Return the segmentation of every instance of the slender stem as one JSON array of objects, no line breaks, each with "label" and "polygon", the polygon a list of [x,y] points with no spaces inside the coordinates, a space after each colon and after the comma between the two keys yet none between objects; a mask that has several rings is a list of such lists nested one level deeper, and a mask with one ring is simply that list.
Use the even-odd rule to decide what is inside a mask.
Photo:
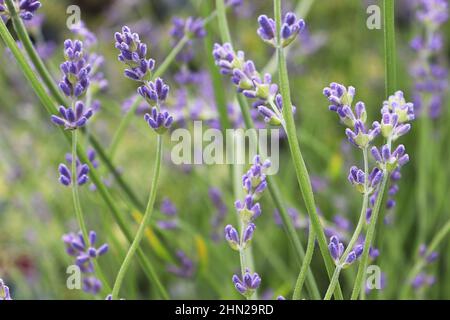
[{"label": "slender stem", "polygon": [[33,45],[22,20],[19,16],[13,3],[13,0],[6,0],[5,2],[7,6],[10,13],[13,24],[14,29],[24,48],[32,62],[45,85],[49,90],[53,97],[57,100],[59,104],[65,105],[65,100],[61,93],[44,64]]},{"label": "slender stem", "polygon": [[[77,177],[78,176],[77,169],[77,132],[79,130],[72,130],[72,150],[71,154],[72,158],[71,169],[71,181],[73,202],[75,211],[76,218],[84,239],[88,242],[89,236],[88,229],[87,229],[81,206],[79,195]],[[95,272],[99,277],[107,291],[111,290],[104,274],[97,261],[95,259],[93,262],[95,266]]]},{"label": "slender stem", "polygon": [[370,220],[369,226],[365,240],[364,244],[364,248],[361,259],[358,269],[357,275],[351,297],[352,301],[358,298],[359,293],[363,286],[364,282],[366,269],[368,264],[369,253],[375,233],[375,230],[378,218],[387,181],[389,177],[389,173],[385,171],[383,174],[383,179],[378,191],[378,195],[376,201]]},{"label": "slender stem", "polygon": [[395,0],[383,0],[384,33],[385,66],[386,79],[385,83],[386,97],[397,90],[396,49],[395,28]]},{"label": "slender stem", "polygon": [[133,258],[136,251],[139,247],[141,241],[144,235],[145,230],[149,223],[151,218],[156,197],[157,190],[160,171],[162,154],[162,137],[158,133],[157,140],[157,147],[155,159],[155,164],[152,183],[148,202],[147,207],[140,225],[135,237],[130,247],[118,273],[116,280],[113,287],[112,294],[112,299],[117,299],[120,288],[127,270]]},{"label": "slender stem", "polygon": [[342,265],[337,265],[336,268],[332,278],[329,286],[327,290],[325,295],[324,300],[330,300],[336,286],[338,282],[339,276],[342,269]]},{"label": "slender stem", "polygon": [[[332,278],[333,268],[334,264],[328,249],[326,238],[317,211],[310,179],[300,148],[297,138],[295,124],[292,112],[292,106],[287,68],[286,62],[283,50],[280,44],[280,37],[277,32],[277,44],[278,68],[281,93],[283,100],[283,109],[282,109],[286,132],[295,169],[299,186],[305,203],[312,227],[316,235],[320,250],[330,279]],[[281,0],[274,0],[274,13],[276,24],[276,30],[281,30]],[[339,284],[335,293],[336,299],[342,299],[342,293]]]},{"label": "slender stem", "polygon": [[[6,27],[2,19],[0,19],[0,35],[8,47],[15,58],[20,68],[44,107],[50,115],[57,113],[55,106],[44,88],[34,72],[29,66],[27,61]],[[86,155],[86,151],[78,142],[77,147],[77,154],[81,162],[87,163],[90,168],[90,178],[96,186],[99,194],[111,211],[114,219],[117,223],[127,239],[131,243],[133,239],[133,235],[129,226],[126,222],[121,212],[118,208],[113,198],[107,189],[89,160]],[[155,271],[153,266],[140,248],[138,254],[139,260],[146,275],[155,283],[160,294],[164,299],[168,298],[167,292],[162,285]],[[66,139],[71,144],[70,133],[58,126],[60,132]],[[102,151],[102,149],[93,144],[93,147],[98,151]],[[102,158],[107,159],[104,154]],[[93,143],[92,138],[90,143]]]},{"label": "slender stem", "polygon": [[71,156],[72,154],[71,171],[71,177],[73,202],[76,216],[80,229],[86,242],[89,238],[87,228],[84,220],[80,203],[78,188],[77,175],[78,177],[77,168],[77,130],[72,130],[72,151]]},{"label": "slender stem", "polygon": [[[365,180],[365,191],[363,195],[363,200],[360,214],[358,222],[354,232],[347,246],[347,247],[339,261],[339,265],[343,265],[347,258],[349,254],[352,250],[358,239],[364,225],[367,210],[369,194],[368,192],[368,177],[369,173],[368,166],[368,151],[367,147],[363,149],[364,169],[366,179]],[[336,282],[331,281],[327,291],[333,293],[335,289]],[[337,275],[339,278],[340,269],[341,268],[337,266],[333,274],[333,278]],[[327,296],[326,294],[325,300],[327,300]],[[329,299],[331,298],[331,294],[328,298]]]},{"label": "slender stem", "polygon": [[307,248],[305,256],[301,265],[300,271],[295,286],[293,295],[292,300],[300,300],[302,288],[313,256],[315,245],[315,234],[313,228],[309,227],[308,237]]}]

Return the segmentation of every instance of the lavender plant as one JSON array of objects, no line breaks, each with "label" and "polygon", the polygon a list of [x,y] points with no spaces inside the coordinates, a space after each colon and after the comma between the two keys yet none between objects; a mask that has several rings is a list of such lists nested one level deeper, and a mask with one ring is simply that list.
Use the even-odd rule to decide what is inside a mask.
[{"label": "lavender plant", "polygon": [[157,135],[157,142],[154,172],[147,206],[138,230],[117,275],[111,295],[111,299],[117,299],[125,274],[131,262],[134,255],[137,250],[144,235],[145,230],[150,221],[153,211],[153,207],[155,202],[161,165],[162,151],[162,139],[161,135],[171,126],[173,119],[167,112],[161,112],[162,104],[167,97],[170,88],[158,77],[155,82],[150,81],[151,73],[156,62],[152,59],[147,59],[147,46],[141,42],[138,33],[132,33],[128,27],[124,26],[121,33],[118,32],[114,35],[116,42],[115,46],[119,51],[118,59],[128,67],[125,71],[125,76],[142,84],[138,89],[138,93],[150,104],[154,104],[151,114],[145,114],[144,119]]},{"label": "lavender plant", "polygon": [[259,287],[261,280],[260,276],[256,273],[252,274],[248,266],[248,259],[246,256],[246,249],[250,246],[256,227],[253,221],[261,215],[261,209],[258,201],[267,187],[265,171],[269,168],[271,164],[269,160],[262,161],[258,154],[254,159],[252,166],[242,178],[242,183],[245,193],[245,199],[235,201],[235,207],[238,213],[240,224],[240,233],[231,225],[225,226],[225,238],[232,249],[238,251],[240,255],[241,273],[241,278],[235,274],[232,279],[236,289],[240,293],[248,299],[256,297],[255,292]]}]

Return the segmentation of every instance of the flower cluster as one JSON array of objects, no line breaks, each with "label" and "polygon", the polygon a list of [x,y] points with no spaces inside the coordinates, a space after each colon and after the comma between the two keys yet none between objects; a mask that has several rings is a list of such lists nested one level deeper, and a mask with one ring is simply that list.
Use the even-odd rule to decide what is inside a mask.
[{"label": "flower cluster", "polygon": [[193,261],[183,252],[183,251],[179,250],[176,252],[176,256],[178,259],[180,264],[179,266],[175,265],[168,265],[167,267],[167,271],[181,278],[191,278],[194,274],[195,270],[195,266]]},{"label": "flower cluster", "polygon": [[72,173],[69,168],[72,163],[72,155],[70,154],[66,156],[66,160],[69,166],[62,163],[59,165],[58,170],[60,175],[59,182],[65,186],[71,186],[75,179],[78,186],[84,185],[88,180],[89,167],[87,164],[83,164],[76,158],[76,168],[77,176],[72,178]]},{"label": "flower cluster", "polygon": [[158,227],[164,230],[172,230],[177,228],[178,226],[178,220],[176,219],[177,213],[177,209],[173,202],[168,198],[164,198],[162,201],[160,208],[160,212],[168,218],[169,219],[162,220],[158,220],[157,223]]},{"label": "flower cluster", "polygon": [[9,287],[5,285],[2,279],[0,277],[0,300],[12,300],[11,296],[10,295]]},{"label": "flower cluster", "polygon": [[93,115],[93,111],[91,108],[87,109],[82,101],[78,101],[74,104],[74,108],[70,107],[66,108],[62,106],[59,107],[59,112],[60,116],[52,115],[50,120],[55,124],[60,126],[64,126],[65,130],[74,130],[81,127],[85,126],[87,122]]},{"label": "flower cluster", "polygon": [[125,76],[133,80],[142,82],[150,79],[152,70],[154,69],[155,64],[155,60],[146,58],[147,52],[147,44],[141,43],[139,35],[137,33],[133,33],[129,27],[123,25],[121,33],[117,32],[115,34],[115,39],[116,41],[115,46],[120,52],[118,56],[119,61],[121,61],[129,67],[124,71]]},{"label": "flower cluster", "polygon": [[[412,287],[416,290],[418,290],[425,287],[433,285],[435,281],[435,277],[426,273],[422,271],[423,272],[421,272],[415,276],[411,283]],[[437,260],[439,256],[439,252],[428,252],[427,247],[426,245],[422,244],[419,249],[419,257],[425,261],[425,266],[428,266]]]},{"label": "flower cluster", "polygon": [[439,30],[444,23],[448,20],[448,0],[420,0],[416,15],[420,29],[420,34],[413,38],[411,42],[411,47],[417,54],[417,58],[410,71],[415,80],[414,87],[414,103],[421,113],[429,115],[432,118],[437,118],[441,113],[444,97],[448,88],[448,69],[445,67],[443,54],[444,44],[444,38],[442,34]]},{"label": "flower cluster", "polygon": [[[345,248],[342,242],[340,242],[338,236],[332,236],[329,243],[328,247],[331,255],[336,265],[338,266],[341,264],[340,260],[344,252]],[[346,258],[341,267],[345,268],[349,266],[354,262],[362,255],[364,247],[362,244],[358,244],[349,253]]]},{"label": "flower cluster", "polygon": [[64,55],[66,61],[61,64],[60,68],[63,74],[63,79],[59,82],[59,87],[66,96],[74,99],[78,98],[85,93],[89,85],[89,78],[91,70],[91,66],[87,62],[84,55],[83,42],[77,40],[73,41],[69,39],[64,42]]},{"label": "flower cluster", "polygon": [[[15,5],[16,10],[21,18],[26,21],[28,21],[32,19],[35,13],[41,6],[41,2],[37,0],[20,0],[20,2],[15,0],[13,0],[13,4]],[[10,12],[9,12],[4,0],[0,0],[0,16],[4,15],[8,17],[10,16]]]},{"label": "flower cluster", "polygon": [[239,276],[235,275],[231,278],[238,292],[247,297],[250,297],[256,289],[260,286],[261,280],[260,276],[256,273],[251,273],[247,268],[245,272],[242,276],[242,280]]},{"label": "flower cluster", "polygon": [[[373,157],[378,165],[369,173],[362,170],[355,166],[351,166],[348,178],[349,182],[360,192],[367,195],[371,195],[366,215],[369,220],[378,195],[378,187],[385,174],[389,176],[392,183],[388,192],[390,198],[387,202],[387,207],[391,208],[396,204],[392,197],[399,191],[396,182],[401,177],[400,168],[410,160],[403,145],[399,145],[392,151],[392,143],[410,131],[411,126],[408,122],[414,120],[415,116],[413,104],[405,101],[403,92],[397,91],[384,102],[381,111],[381,123],[374,121],[370,129],[366,129],[367,114],[364,102],[357,102],[352,110],[352,105],[356,91],[354,87],[349,87],[336,83],[331,83],[329,87],[324,88],[323,93],[330,103],[329,109],[337,114],[342,124],[346,126],[346,134],[349,141],[366,152],[370,148]],[[372,145],[374,139],[380,134],[386,139],[387,143],[379,148]]]},{"label": "flower cluster", "polygon": [[[81,232],[77,234],[71,233],[63,235],[62,239],[66,247],[67,254],[75,258],[75,263],[80,269],[83,274],[90,274],[94,272],[94,267],[93,260],[103,255],[108,251],[108,245],[104,244],[97,248],[95,247],[97,236],[94,231],[90,231],[86,242]],[[83,279],[83,290],[88,293],[97,294],[101,289],[101,282],[93,276],[88,276]]]},{"label": "flower cluster", "polygon": [[[263,76],[257,71],[253,61],[249,60],[245,60],[245,55],[243,51],[235,52],[229,42],[222,45],[215,43],[213,50],[213,54],[216,65],[220,68],[220,72],[225,75],[229,75],[237,90],[248,98],[257,100],[253,104],[264,118],[266,122],[275,125],[283,124],[283,117],[281,112],[282,108],[282,99],[278,92],[278,85],[272,82],[271,74],[267,73]],[[293,107],[293,112],[295,112],[295,107]]]},{"label": "flower cluster", "polygon": [[108,82],[100,68],[104,65],[104,57],[101,55],[93,51],[92,49],[97,42],[97,38],[94,33],[89,30],[83,21],[79,21],[79,22],[71,26],[70,30],[84,43],[85,49],[84,55],[87,62],[91,66],[90,79],[90,90],[95,92],[98,91],[105,91],[108,86]]},{"label": "flower cluster", "polygon": [[[256,155],[254,159],[253,164],[247,172],[242,176],[242,184],[246,195],[244,201],[238,200],[234,203],[238,212],[241,223],[242,231],[240,235],[236,229],[231,225],[225,226],[225,237],[231,248],[238,251],[242,254],[249,245],[252,239],[256,227],[253,222],[261,213],[260,204],[257,202],[260,198],[263,192],[267,187],[265,171],[269,168],[271,164],[269,160],[262,162],[260,156]],[[259,285],[261,279],[256,273],[252,276],[248,271],[242,275],[243,279],[242,282],[236,274],[233,278],[233,281],[237,290],[245,296],[250,296]],[[248,281],[250,278],[252,281]]]},{"label": "flower cluster", "polygon": [[129,27],[124,26],[121,33],[115,32],[115,38],[116,42],[115,46],[120,52],[118,56],[118,60],[129,66],[125,71],[125,76],[131,79],[143,83],[136,91],[147,101],[148,105],[157,104],[151,108],[151,112],[144,115],[144,119],[153,130],[158,134],[162,134],[170,128],[173,122],[173,117],[166,111],[161,111],[161,105],[167,98],[169,91],[169,87],[161,78],[157,78],[155,81],[151,81],[151,73],[155,65],[155,60],[151,59],[147,59],[147,48],[146,44],[142,43],[138,34],[132,32]]},{"label": "flower cluster", "polygon": [[[282,48],[287,46],[294,41],[298,34],[304,30],[306,25],[303,19],[297,19],[296,15],[292,12],[288,12],[285,16],[282,23],[281,27],[281,31],[279,31],[279,35]],[[258,19],[259,27],[257,33],[262,40],[270,44],[275,47],[277,47],[277,33],[275,21],[271,18],[269,18],[265,15],[261,15]]]},{"label": "flower cluster", "polygon": [[211,187],[208,192],[209,197],[215,209],[215,215],[211,219],[212,232],[211,236],[213,240],[218,241],[220,236],[218,230],[222,225],[225,219],[228,209],[223,199],[221,191],[217,188]]},{"label": "flower cluster", "polygon": [[203,20],[199,18],[188,17],[187,19],[183,19],[178,17],[174,17],[172,21],[172,27],[170,33],[172,40],[173,45],[175,45],[184,38],[189,39],[186,44],[181,51],[177,54],[176,59],[181,62],[186,63],[190,62],[194,57],[194,52],[192,44],[192,39],[200,39],[205,37],[206,33]]}]

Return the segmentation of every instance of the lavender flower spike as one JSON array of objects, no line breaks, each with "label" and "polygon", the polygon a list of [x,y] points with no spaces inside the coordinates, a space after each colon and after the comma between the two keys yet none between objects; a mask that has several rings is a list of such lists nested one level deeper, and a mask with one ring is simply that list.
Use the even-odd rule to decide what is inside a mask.
[{"label": "lavender flower spike", "polygon": [[170,35],[178,40],[185,36],[189,38],[201,38],[205,37],[206,33],[203,20],[201,18],[197,18],[189,17],[186,20],[176,17],[173,20],[173,26],[170,32]]},{"label": "lavender flower spike", "polygon": [[85,108],[84,102],[78,101],[74,104],[74,108],[70,107],[66,108],[62,106],[59,107],[59,112],[60,116],[52,115],[51,120],[54,124],[62,126],[67,130],[74,130],[81,127],[85,126],[87,122],[93,115],[93,110],[89,108],[89,109]]},{"label": "lavender flower spike", "polygon": [[2,279],[0,277],[0,300],[12,300],[11,296],[10,295],[9,287],[5,285]]},{"label": "lavender flower spike", "polygon": [[399,167],[403,166],[405,164],[409,161],[409,155],[405,153],[405,148],[403,145],[399,145],[392,153],[391,148],[387,145],[383,145],[380,152],[379,148],[373,147],[371,150],[373,156],[381,170],[387,170],[388,172],[392,172]]},{"label": "lavender flower spike", "polygon": [[[88,180],[89,166],[86,164],[81,164],[77,158],[76,163],[76,170],[77,172],[76,181],[79,186],[84,185]],[[58,168],[58,169],[60,176],[59,178],[59,182],[65,186],[69,186],[71,185],[73,180],[71,171],[66,165],[61,163]],[[69,166],[71,164],[71,160],[67,162],[69,162]]]},{"label": "lavender flower spike", "polygon": [[167,111],[161,112],[155,107],[153,107],[150,115],[149,113],[145,114],[144,118],[145,120],[154,131],[159,134],[162,134],[168,130],[171,126],[173,122],[173,118]]},{"label": "lavender flower spike", "polygon": [[388,100],[384,102],[381,111],[382,114],[389,113],[393,113],[397,115],[399,123],[404,123],[415,119],[414,108],[413,104],[410,102],[406,102],[402,91],[398,91],[393,95],[389,96]]},{"label": "lavender flower spike", "polygon": [[154,68],[155,64],[155,60],[146,58],[147,52],[147,48],[146,44],[141,43],[138,33],[132,33],[130,27],[124,26],[121,33],[117,32],[115,34],[115,39],[116,41],[115,46],[120,52],[118,56],[119,61],[125,63],[129,68],[125,70],[125,76],[136,81],[144,81],[149,80],[151,76],[151,72]]},{"label": "lavender flower spike", "polygon": [[64,54],[66,61],[61,64],[60,68],[64,76],[62,80],[59,84],[59,87],[64,94],[68,97],[77,98],[83,95],[86,91],[89,85],[89,77],[91,70],[91,68],[84,57],[83,43],[78,40],[73,41],[69,39],[64,42]]},{"label": "lavender flower spike", "polygon": [[[34,14],[41,6],[41,5],[40,1],[34,0],[20,0],[18,7],[16,6],[16,11],[17,9],[19,15],[23,20],[27,21],[32,19],[34,15]],[[5,14],[8,18],[10,15],[10,13],[7,8],[5,4],[4,0],[0,0],[0,16]],[[15,1],[16,0],[14,0],[12,4],[16,5]]]},{"label": "lavender flower spike", "polygon": [[[282,24],[280,34],[281,42],[281,46],[284,47],[288,46],[297,36],[301,31],[303,31],[306,25],[303,19],[297,19],[295,14],[289,11],[285,16]],[[258,19],[259,26],[257,33],[262,40],[270,44],[275,47],[277,46],[276,41],[276,26],[275,21],[271,18],[269,18],[265,15],[260,15]]]},{"label": "lavender flower spike", "polygon": [[247,269],[243,276],[242,280],[236,275],[233,276],[232,279],[233,282],[237,291],[246,297],[250,297],[256,289],[260,286],[261,280],[260,276],[256,273],[251,274],[249,270]]},{"label": "lavender flower spike", "polygon": [[138,93],[150,103],[154,102],[159,105],[166,100],[169,92],[169,87],[161,78],[157,78],[154,82],[150,81],[138,88]]}]

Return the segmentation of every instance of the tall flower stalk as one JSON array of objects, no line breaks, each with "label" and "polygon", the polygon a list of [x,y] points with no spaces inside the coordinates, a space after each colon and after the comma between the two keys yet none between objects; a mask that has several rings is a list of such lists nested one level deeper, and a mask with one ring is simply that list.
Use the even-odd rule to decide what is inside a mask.
[{"label": "tall flower stalk", "polygon": [[126,77],[139,83],[138,94],[145,99],[151,107],[151,113],[145,114],[144,119],[157,135],[157,142],[154,169],[147,206],[135,237],[122,263],[115,281],[111,295],[111,299],[117,299],[124,277],[137,250],[152,216],[156,197],[161,166],[162,154],[162,135],[172,126],[173,118],[165,111],[160,110],[169,93],[169,86],[165,84],[161,78],[151,81],[153,71],[155,64],[154,59],[147,59],[147,45],[141,42],[138,34],[131,31],[128,27],[124,26],[121,33],[115,33],[116,47],[119,51],[118,59],[127,66],[124,73]]},{"label": "tall flower stalk", "polygon": [[[216,60],[216,64],[222,69],[221,74],[230,74],[235,73],[233,69],[237,67],[241,68],[244,64],[247,65],[247,70],[251,70],[253,75],[258,75],[257,71],[253,70],[254,66],[252,61],[243,61],[243,53],[236,53],[234,52],[225,11],[224,0],[216,0],[219,28],[223,45],[215,45],[213,53]],[[291,220],[284,202],[282,198],[282,194],[274,177],[268,176],[267,178],[269,191],[272,199],[279,212],[285,226],[288,237],[295,248],[296,255],[300,263],[305,259],[305,252]],[[246,128],[254,128],[254,124],[249,111],[249,106],[245,98],[244,91],[237,89],[244,94],[237,94],[237,98]],[[265,106],[259,103],[260,112],[264,117],[266,121],[270,122],[273,120],[280,125],[281,121],[279,111],[278,114],[274,111],[282,107],[280,104],[275,108],[272,104],[268,107],[273,108],[273,112]],[[314,299],[319,299],[320,297],[316,282],[310,268],[307,268],[306,275],[306,282],[310,296]],[[232,81],[236,84],[240,84],[234,80],[245,79],[246,71],[242,70],[238,74],[241,76]],[[254,86],[252,92],[248,92],[252,98],[257,91]],[[240,61],[236,66],[233,66],[233,60]],[[276,96],[272,90],[272,98],[273,100]],[[281,102],[281,97],[278,93],[278,102]],[[259,82],[262,86],[267,88],[266,84]],[[270,75],[263,78],[268,80]],[[253,83],[245,80],[246,83]],[[266,102],[271,101],[265,98]],[[268,90],[262,89],[263,92]],[[223,65],[222,61],[226,62]]]},{"label": "tall flower stalk", "polygon": [[[330,255],[328,251],[327,242],[325,236],[316,207],[310,179],[301,151],[299,143],[297,139],[294,119],[291,111],[292,106],[287,68],[286,62],[282,45],[282,38],[280,34],[276,32],[276,46],[281,95],[283,100],[283,107],[282,112],[285,123],[285,128],[296,173],[299,186],[300,187],[307,211],[310,217],[311,229],[315,233],[328,275],[331,279],[333,272],[333,263]],[[274,0],[275,30],[282,30],[281,4],[281,0]],[[337,299],[342,299],[342,294],[339,286],[335,294]],[[311,262],[305,260],[303,263],[309,264]]]}]

